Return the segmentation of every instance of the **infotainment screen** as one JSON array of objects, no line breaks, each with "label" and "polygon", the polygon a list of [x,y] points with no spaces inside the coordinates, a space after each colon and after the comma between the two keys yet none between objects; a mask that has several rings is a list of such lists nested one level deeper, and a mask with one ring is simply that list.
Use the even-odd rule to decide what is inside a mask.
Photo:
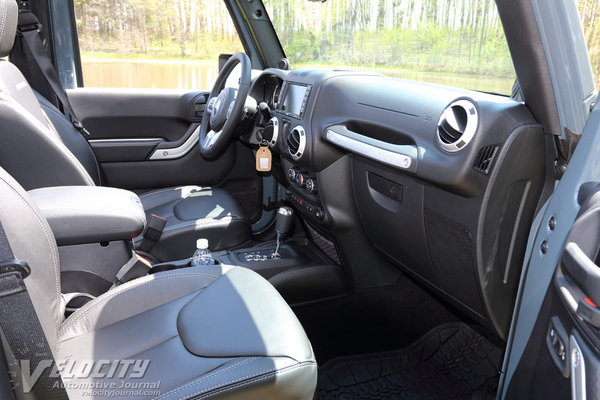
[{"label": "infotainment screen", "polygon": [[294,84],[288,84],[286,93],[284,101],[283,107],[285,111],[294,115],[299,116],[301,113],[304,100],[307,90],[307,86]]}]

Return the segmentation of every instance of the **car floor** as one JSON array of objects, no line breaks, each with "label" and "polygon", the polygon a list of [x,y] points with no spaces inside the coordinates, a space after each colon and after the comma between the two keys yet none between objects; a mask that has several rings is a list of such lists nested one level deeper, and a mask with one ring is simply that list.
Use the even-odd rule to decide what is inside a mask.
[{"label": "car floor", "polygon": [[503,351],[503,343],[474,324],[469,324],[466,317],[444,306],[439,299],[431,295],[408,277],[402,276],[395,285],[357,290],[343,297],[322,302],[292,307],[308,334],[320,366],[318,398],[346,400],[359,399],[486,399],[495,397]]}]

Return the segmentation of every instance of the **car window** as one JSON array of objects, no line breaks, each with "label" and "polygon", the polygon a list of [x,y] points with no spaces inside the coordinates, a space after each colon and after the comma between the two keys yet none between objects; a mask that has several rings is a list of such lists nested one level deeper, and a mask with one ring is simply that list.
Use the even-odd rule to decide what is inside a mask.
[{"label": "car window", "polygon": [[[503,29],[494,0],[331,0],[313,2],[305,0],[265,0],[265,5],[287,56],[294,68],[332,68],[355,69],[380,73],[387,76],[411,79],[483,91],[510,94],[516,78]],[[598,86],[600,82],[600,29],[596,28],[600,11],[597,0],[577,0]]]},{"label": "car window", "polygon": [[592,68],[594,75],[597,89],[600,85],[600,30],[598,26],[600,18],[600,2],[597,0],[579,0],[578,4],[584,32],[588,47],[590,60],[592,64]]},{"label": "car window", "polygon": [[267,10],[293,68],[316,67],[357,69],[377,72],[389,76],[425,81],[478,90],[510,94],[515,78],[515,74],[502,27],[494,1],[452,0],[328,0],[324,3],[318,2],[279,0],[265,0]]},{"label": "car window", "polygon": [[92,87],[210,89],[217,76],[219,54],[243,51],[243,47],[223,0],[75,0],[75,10],[85,86]]}]

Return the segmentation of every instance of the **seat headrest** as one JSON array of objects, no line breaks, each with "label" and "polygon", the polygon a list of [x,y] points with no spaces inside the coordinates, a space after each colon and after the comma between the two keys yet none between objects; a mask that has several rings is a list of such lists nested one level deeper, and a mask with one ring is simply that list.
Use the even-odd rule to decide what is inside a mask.
[{"label": "seat headrest", "polygon": [[16,34],[18,15],[18,8],[16,0],[0,0],[0,57],[4,57],[8,56],[12,49]]}]

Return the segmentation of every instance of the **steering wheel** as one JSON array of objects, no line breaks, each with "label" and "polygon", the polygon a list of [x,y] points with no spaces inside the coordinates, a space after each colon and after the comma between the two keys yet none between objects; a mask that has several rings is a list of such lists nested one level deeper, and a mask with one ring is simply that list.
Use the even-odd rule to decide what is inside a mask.
[{"label": "steering wheel", "polygon": [[[244,53],[240,52],[232,55],[221,70],[211,91],[202,120],[199,135],[199,146],[201,155],[206,158],[213,158],[218,155],[229,145],[242,114],[251,83],[251,65],[249,57]],[[238,63],[241,65],[241,76],[238,88],[224,87],[229,76]]]}]

